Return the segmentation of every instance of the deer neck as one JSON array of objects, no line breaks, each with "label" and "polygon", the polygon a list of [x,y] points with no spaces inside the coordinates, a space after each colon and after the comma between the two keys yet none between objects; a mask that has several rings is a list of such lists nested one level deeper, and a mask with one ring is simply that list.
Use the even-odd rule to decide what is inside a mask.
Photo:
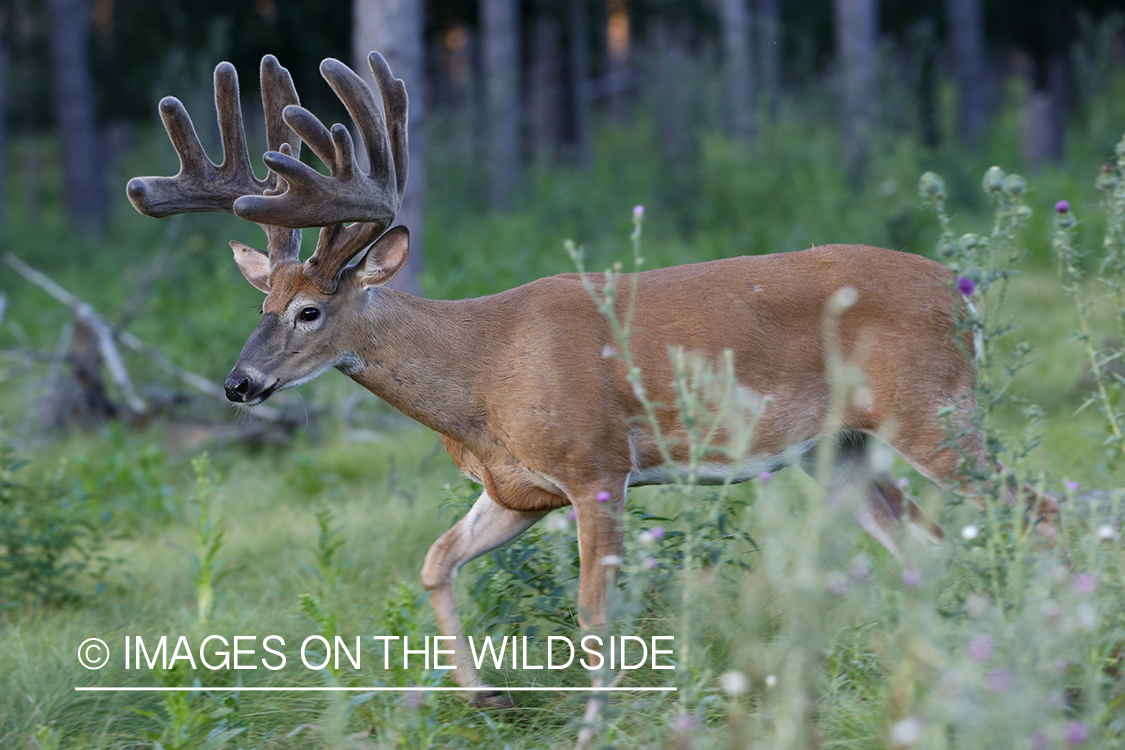
[{"label": "deer neck", "polygon": [[487,318],[473,313],[476,300],[443,301],[420,298],[394,289],[379,288],[368,293],[366,309],[357,322],[354,357],[339,368],[351,378],[411,418],[441,433],[460,441],[470,441],[482,427],[484,410],[477,397],[480,392],[477,386],[485,364],[491,360],[486,346],[495,339],[485,331]]}]

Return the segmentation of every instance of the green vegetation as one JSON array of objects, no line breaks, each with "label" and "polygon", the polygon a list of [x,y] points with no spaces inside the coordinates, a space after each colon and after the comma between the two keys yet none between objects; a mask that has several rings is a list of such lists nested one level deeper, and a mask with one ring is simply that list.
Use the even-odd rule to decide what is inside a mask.
[{"label": "green vegetation", "polygon": [[[862,188],[846,184],[830,128],[807,125],[794,109],[749,146],[705,132],[690,170],[661,164],[650,117],[629,128],[602,130],[593,175],[545,170],[529,177],[522,203],[507,214],[487,214],[470,199],[476,177],[452,149],[433,158],[448,170],[430,200],[426,286],[432,297],[488,293],[572,266],[562,241],[575,239],[593,270],[627,257],[632,207],[644,204],[647,267],[837,241],[880,244],[939,255],[952,241],[959,270],[979,285],[988,358],[989,438],[1018,474],[1067,499],[1068,557],[1042,542],[1022,515],[990,501],[984,514],[950,499],[907,467],[895,467],[924,508],[951,533],[944,547],[913,545],[905,564],[891,559],[852,523],[850,510],[829,507],[818,484],[795,470],[726,489],[650,488],[630,492],[626,557],[615,606],[617,634],[677,635],[675,672],[636,671],[622,685],[675,685],[678,693],[616,694],[591,726],[600,747],[726,747],[1118,748],[1125,734],[1125,595],[1120,424],[1120,283],[1122,164],[1094,181],[1125,126],[1125,80],[1119,79],[1072,135],[1069,161],[1004,192],[1000,217],[1030,207],[1020,226],[998,233],[981,177],[992,163],[1016,166],[1012,119],[1003,120],[979,156],[922,149],[905,136],[886,133]],[[221,687],[398,687],[444,685],[442,670],[383,666],[370,635],[427,636],[437,632],[417,576],[426,550],[475,494],[441,452],[437,437],[367,398],[362,433],[342,415],[355,386],[334,372],[283,397],[317,414],[289,445],[248,447],[200,438],[172,420],[35,441],[44,366],[2,383],[0,431],[30,463],[18,469],[5,452],[0,484],[0,592],[0,746],[18,748],[570,747],[579,730],[586,698],[578,693],[520,693],[516,712],[481,713],[450,693],[231,693]],[[219,382],[254,324],[259,298],[226,257],[226,239],[259,240],[237,222],[200,216],[162,224],[123,212],[105,242],[71,236],[53,212],[30,224],[16,195],[3,245],[109,315],[139,309],[129,330],[192,370]],[[576,635],[573,525],[560,510],[512,545],[466,567],[458,588],[471,634],[533,635],[528,661],[544,663],[543,635]],[[125,669],[125,637],[197,644],[207,635],[256,636],[255,670],[192,668],[182,660],[167,669]],[[4,272],[9,305],[0,334],[0,349],[52,350],[69,312]],[[309,636],[366,640],[364,667],[343,661],[303,669],[297,647]],[[948,234],[916,190],[920,173],[940,171]],[[114,653],[105,669],[86,670],[74,658],[80,643],[102,638]],[[75,685],[219,688],[156,694],[74,692]],[[132,297],[160,246],[169,248],[169,266],[140,301]],[[137,152],[130,171],[152,173],[170,157],[164,144]],[[536,676],[537,684],[588,686],[587,672],[570,670]],[[261,638],[283,638],[286,668],[267,669]],[[707,377],[684,364],[683,406],[695,402]],[[526,670],[492,669],[494,684],[531,685]],[[166,381],[140,358],[128,362],[138,383]],[[988,266],[964,234],[996,240]],[[20,557],[32,539],[42,551]]]}]

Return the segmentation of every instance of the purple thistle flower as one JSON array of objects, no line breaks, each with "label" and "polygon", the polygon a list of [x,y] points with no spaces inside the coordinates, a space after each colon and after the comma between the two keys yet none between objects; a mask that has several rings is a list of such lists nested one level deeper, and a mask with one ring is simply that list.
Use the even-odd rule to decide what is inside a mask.
[{"label": "purple thistle flower", "polygon": [[597,493],[595,497],[595,500],[600,503],[608,503],[612,498],[611,494],[607,491],[604,490]]},{"label": "purple thistle flower", "polygon": [[665,529],[661,526],[655,526],[648,530],[654,540],[662,539],[665,533]]},{"label": "purple thistle flower", "polygon": [[1080,488],[1080,484],[1076,481],[1070,480],[1065,483],[1065,487],[1068,492],[1072,493],[1077,492]]},{"label": "purple thistle flower", "polygon": [[841,597],[845,596],[849,590],[849,582],[847,576],[839,572],[832,572],[827,575],[825,583],[829,592],[836,596]]},{"label": "purple thistle flower", "polygon": [[633,210],[633,215],[636,220],[642,218],[645,212],[645,209],[643,205],[636,205]]},{"label": "purple thistle flower", "polygon": [[646,570],[651,570],[658,566],[658,561],[652,556],[645,558],[642,564]]},{"label": "purple thistle flower", "polygon": [[1091,575],[1087,573],[1077,573],[1072,580],[1072,588],[1075,593],[1081,596],[1088,596],[1094,593],[1098,586],[1097,580]]},{"label": "purple thistle flower", "polygon": [[758,479],[763,482],[767,482],[771,480],[772,474],[769,470],[763,470],[759,475]]},{"label": "purple thistle flower", "polygon": [[1069,212],[1070,208],[1070,203],[1066,200],[1061,200],[1056,203],[1055,207],[1055,211],[1059,213],[1065,213]]},{"label": "purple thistle flower", "polygon": [[576,520],[576,512],[572,507],[566,511],[566,516],[567,520],[572,521],[572,522]]},{"label": "purple thistle flower", "polygon": [[1089,731],[1081,720],[1076,720],[1068,723],[1064,735],[1066,743],[1071,746],[1077,746],[1084,743],[1089,738]]},{"label": "purple thistle flower", "polygon": [[681,709],[677,714],[673,716],[669,722],[671,729],[678,735],[685,735],[690,733],[699,727],[699,723],[693,715],[685,712]]},{"label": "purple thistle flower", "polygon": [[957,290],[962,296],[969,297],[975,293],[976,283],[970,278],[962,276],[957,279]]},{"label": "purple thistle flower", "polygon": [[968,654],[974,661],[983,662],[987,660],[992,655],[993,649],[991,637],[981,634],[973,636],[970,640],[968,646]]},{"label": "purple thistle flower", "polygon": [[923,573],[918,567],[908,567],[903,571],[902,578],[904,584],[910,587],[915,587],[919,585],[923,582]]},{"label": "purple thistle flower", "polygon": [[866,579],[870,573],[871,569],[870,563],[866,556],[860,555],[853,559],[849,569],[849,574],[852,579],[856,581],[860,581]]},{"label": "purple thistle flower", "polygon": [[998,693],[1006,692],[1012,687],[1014,680],[1011,672],[1005,668],[998,668],[991,671],[988,677],[988,685],[991,690]]}]

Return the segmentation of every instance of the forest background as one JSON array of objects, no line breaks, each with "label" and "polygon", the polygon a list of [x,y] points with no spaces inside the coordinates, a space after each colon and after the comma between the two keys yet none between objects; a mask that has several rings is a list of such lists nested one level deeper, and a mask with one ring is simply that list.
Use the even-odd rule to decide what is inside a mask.
[{"label": "forest background", "polygon": [[[847,241],[907,250],[950,262],[1022,205],[995,290],[981,297],[1006,309],[996,320],[994,445],[1026,475],[1078,507],[1071,569],[1012,529],[1019,519],[941,504],[947,499],[906,466],[895,470],[954,533],[951,565],[926,556],[902,567],[845,524],[824,528],[811,599],[789,599],[797,558],[769,558],[769,549],[807,550],[816,490],[791,473],[722,497],[723,519],[685,512],[702,493],[639,491],[630,500],[665,519],[670,546],[650,555],[638,541],[630,627],[654,632],[691,619],[683,641],[711,644],[678,674],[679,696],[611,702],[595,728],[604,744],[625,747],[744,747],[753,736],[777,747],[996,747],[1117,746],[1125,730],[1125,622],[1120,543],[1122,309],[1113,255],[1125,236],[1117,145],[1125,132],[1125,8],[1110,0],[355,0],[219,2],[215,0],[7,0],[0,8],[0,591],[0,745],[7,747],[133,747],[564,746],[572,743],[583,712],[578,698],[529,698],[514,719],[479,713],[454,700],[358,695],[355,700],[207,692],[139,697],[75,694],[76,684],[209,684],[190,672],[86,672],[72,656],[86,635],[284,629],[288,632],[434,632],[416,574],[426,550],[473,493],[432,436],[335,372],[272,399],[261,419],[230,411],[220,386],[257,318],[260,299],[229,260],[228,239],[262,245],[258,228],[222,215],[153,220],[137,215],[123,195],[127,178],[177,169],[155,105],[166,94],[183,99],[212,158],[219,153],[210,74],[220,59],[236,64],[253,154],[262,151],[256,65],[269,52],[291,71],[304,104],[328,123],[347,116],[316,70],[322,57],[337,57],[360,69],[368,51],[381,50],[411,94],[409,191],[399,221],[412,229],[411,266],[395,283],[430,298],[491,294],[544,275],[575,270],[563,241],[580,243],[591,270],[629,261],[635,206],[642,206],[646,268]],[[572,533],[563,520],[467,570],[470,623],[481,632],[573,633]],[[420,671],[377,677],[401,685],[436,685],[444,676]],[[368,685],[373,676],[327,671],[318,685]],[[981,180],[993,164],[1015,179],[999,192]],[[636,516],[638,538],[650,545],[653,518]],[[713,542],[706,555],[684,540]],[[939,202],[955,229],[932,214]],[[648,576],[650,558],[669,576]],[[781,518],[762,508],[798,508]],[[970,267],[981,285],[990,269]]]}]

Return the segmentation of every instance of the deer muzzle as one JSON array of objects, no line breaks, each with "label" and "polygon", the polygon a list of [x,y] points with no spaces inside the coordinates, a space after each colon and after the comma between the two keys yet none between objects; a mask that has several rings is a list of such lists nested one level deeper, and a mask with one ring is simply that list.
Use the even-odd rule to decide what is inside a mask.
[{"label": "deer muzzle", "polygon": [[226,397],[232,402],[247,404],[257,404],[269,397],[280,385],[282,379],[269,364],[277,358],[270,354],[284,348],[278,340],[281,332],[278,317],[275,313],[267,313],[263,318],[246,343],[235,366],[224,383]]}]

